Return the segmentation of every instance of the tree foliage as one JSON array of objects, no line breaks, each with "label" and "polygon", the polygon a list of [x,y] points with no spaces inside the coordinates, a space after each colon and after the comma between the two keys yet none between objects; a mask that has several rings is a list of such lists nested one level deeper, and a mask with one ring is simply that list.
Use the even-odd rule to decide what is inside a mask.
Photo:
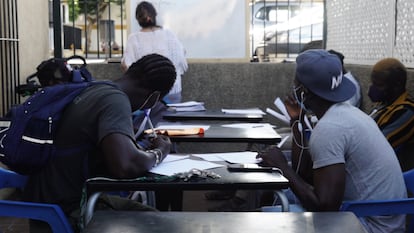
[{"label": "tree foliage", "polygon": [[110,4],[114,3],[118,5],[125,4],[125,0],[67,0],[67,1],[69,8],[69,18],[71,22],[75,21],[78,17],[80,15],[84,15],[89,18],[100,18],[102,14]]},{"label": "tree foliage", "polygon": [[86,22],[86,26],[87,44],[86,48],[90,48],[91,39],[90,37],[93,26],[97,24],[102,17],[103,14],[110,4],[114,4],[121,5],[125,4],[125,0],[67,0],[69,8],[69,20],[73,22],[77,20],[79,16],[84,15]]}]

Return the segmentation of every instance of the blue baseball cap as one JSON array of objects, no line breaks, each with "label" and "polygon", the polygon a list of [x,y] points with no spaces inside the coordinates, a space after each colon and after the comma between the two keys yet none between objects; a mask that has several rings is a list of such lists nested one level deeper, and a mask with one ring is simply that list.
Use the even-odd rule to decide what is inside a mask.
[{"label": "blue baseball cap", "polygon": [[321,49],[311,49],[300,54],[296,59],[297,66],[296,69],[296,79],[305,87],[318,96],[326,100],[337,103],[345,101],[351,98],[356,93],[356,87],[349,79],[343,76],[341,62],[337,56],[328,52],[328,51]]}]

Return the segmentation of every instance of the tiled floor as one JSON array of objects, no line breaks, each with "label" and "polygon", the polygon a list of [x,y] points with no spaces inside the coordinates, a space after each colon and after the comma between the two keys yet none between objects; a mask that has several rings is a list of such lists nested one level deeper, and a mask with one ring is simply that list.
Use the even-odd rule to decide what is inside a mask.
[{"label": "tiled floor", "polygon": [[10,218],[6,217],[0,217],[0,232],[3,233],[29,233],[28,220],[26,219]]},{"label": "tiled floor", "polygon": [[[7,217],[0,217],[0,233],[28,233],[29,231],[28,224],[28,220],[26,219],[15,218]],[[0,199],[5,199],[3,198],[12,199],[17,199],[16,196],[17,196],[13,189],[2,189],[0,192]]]}]

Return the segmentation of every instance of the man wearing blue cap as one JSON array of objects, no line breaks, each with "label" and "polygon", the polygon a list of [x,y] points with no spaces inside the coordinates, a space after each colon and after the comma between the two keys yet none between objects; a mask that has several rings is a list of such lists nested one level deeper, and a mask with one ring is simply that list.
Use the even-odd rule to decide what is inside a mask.
[{"label": "man wearing blue cap", "polygon": [[[339,211],[342,201],[398,199],[407,197],[406,191],[401,169],[392,148],[373,120],[363,112],[345,101],[353,96],[355,92],[355,86],[347,79],[343,77],[341,63],[337,56],[323,50],[308,50],[298,56],[296,60],[297,64],[294,91],[295,98],[290,98],[285,102],[292,120],[291,124],[294,137],[292,148],[292,167],[289,166],[281,150],[275,147],[259,155],[263,160],[262,166],[279,167],[283,172],[285,177],[289,179],[291,188],[300,201],[303,208],[309,211]],[[369,217],[360,220],[369,232],[404,232],[405,215]],[[311,131],[310,139],[306,142],[304,118],[305,114],[310,111],[320,119]]]}]

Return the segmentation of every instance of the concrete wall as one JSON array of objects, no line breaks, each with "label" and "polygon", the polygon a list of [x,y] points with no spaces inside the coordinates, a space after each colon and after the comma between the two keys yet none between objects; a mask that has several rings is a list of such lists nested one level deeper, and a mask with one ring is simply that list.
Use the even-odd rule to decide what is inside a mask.
[{"label": "concrete wall", "polygon": [[[190,63],[189,68],[183,78],[183,101],[193,100],[205,102],[206,109],[237,108],[245,108],[258,107],[264,110],[268,107],[276,109],[273,102],[276,97],[282,97],[292,92],[293,81],[295,69],[295,63]],[[182,153],[205,153],[231,151],[239,151],[247,149],[246,144],[240,143],[181,143],[178,147],[178,151]],[[372,105],[367,95],[367,91],[369,87],[370,83],[369,75],[371,70],[371,66],[361,65],[345,65],[360,81],[363,94],[364,107],[366,112],[370,110]],[[88,67],[92,74],[98,79],[109,79],[111,80],[122,76],[119,63],[111,63],[109,64],[90,64]],[[279,129],[278,132],[282,134],[289,134],[290,130],[286,125],[280,122],[274,117],[267,115],[264,120],[276,125]],[[409,70],[408,87],[411,94],[414,94],[414,70]],[[289,143],[286,143],[285,149],[289,149]]]},{"label": "concrete wall", "polygon": [[[182,79],[183,91],[183,101],[192,100],[205,102],[206,108],[210,109],[233,108],[243,108],[258,107],[264,110],[268,107],[274,108],[273,102],[276,96],[282,97],[291,92],[292,88],[295,68],[295,63],[190,63],[189,68]],[[371,66],[365,65],[355,65],[347,64],[346,68],[352,72],[360,81],[362,89],[365,107],[366,111],[370,110],[371,103],[366,94],[370,84],[369,76],[371,71]],[[110,64],[91,64],[88,66],[92,74],[98,79],[114,79],[121,76],[121,72],[119,63],[112,63]],[[407,87],[410,93],[414,95],[414,70],[409,69]]]},{"label": "concrete wall", "polygon": [[20,77],[23,83],[25,83],[26,77],[35,72],[36,72],[36,67],[44,60],[50,58],[49,45],[49,9],[48,5],[49,1],[41,0],[18,0],[18,11],[19,55]]}]

